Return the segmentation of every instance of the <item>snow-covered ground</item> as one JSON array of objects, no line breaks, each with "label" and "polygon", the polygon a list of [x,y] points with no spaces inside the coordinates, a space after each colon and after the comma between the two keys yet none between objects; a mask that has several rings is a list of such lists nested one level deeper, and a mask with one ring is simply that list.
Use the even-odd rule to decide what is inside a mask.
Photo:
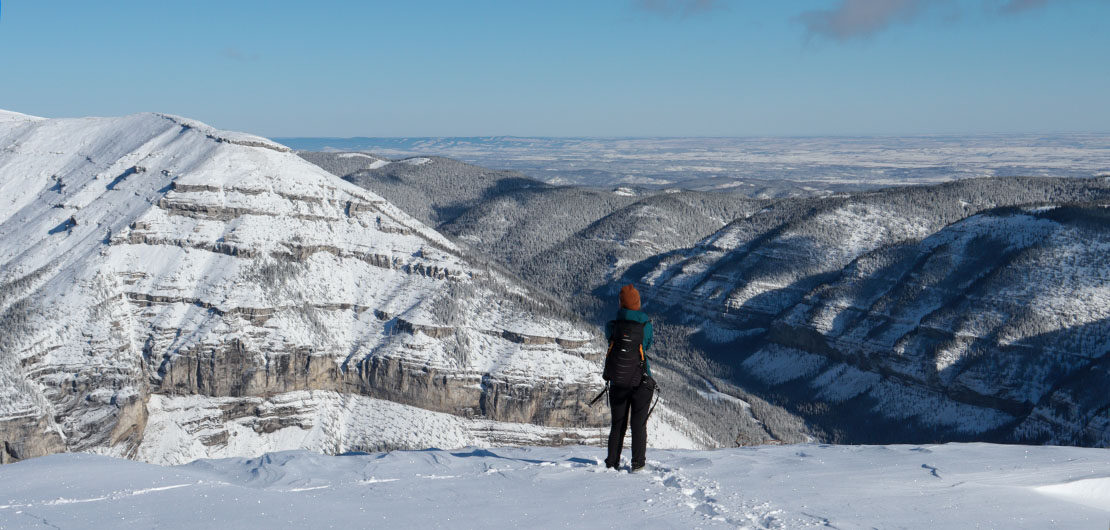
[{"label": "snow-covered ground", "polygon": [[782,445],[707,451],[650,451],[648,471],[638,474],[607,470],[600,464],[603,449],[586,446],[407,451],[329,456],[299,451],[275,453],[252,459],[199,460],[186,465],[165,467],[87,454],[51,455],[0,467],[0,528],[267,528],[585,528],[681,528],[710,527],[783,528],[1107,528],[1110,518],[1110,453],[1103,449],[979,444],[950,444],[933,446],[870,446]]},{"label": "snow-covered ground", "polygon": [[[157,464],[181,464],[201,458],[248,456],[299,449],[335,454],[358,450],[483,447],[499,445],[587,444],[605,445],[609,428],[548,427],[540,425],[469,418],[359,395],[325,391],[296,391],[267,397],[215,397],[195,395],[152,395],[147,405],[148,419],[142,442],[134,452],[123,446],[92,448],[90,452],[115,456],[130,456],[142,461]],[[648,443],[650,447],[692,449],[714,446],[711,438],[661,402],[652,414],[656,420],[649,431]],[[256,409],[258,414],[234,417],[227,412],[236,408]]]}]

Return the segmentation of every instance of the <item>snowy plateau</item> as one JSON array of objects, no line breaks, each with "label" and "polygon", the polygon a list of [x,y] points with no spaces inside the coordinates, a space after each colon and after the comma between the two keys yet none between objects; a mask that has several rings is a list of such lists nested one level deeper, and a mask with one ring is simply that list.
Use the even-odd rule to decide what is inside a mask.
[{"label": "snowy plateau", "polygon": [[165,467],[89,454],[50,455],[0,467],[0,527],[7,528],[601,528],[883,528],[958,529],[962,528],[1105,529],[1110,521],[1110,455],[1103,449],[979,444],[852,446],[802,444],[699,451],[650,450],[646,470],[636,474],[606,470],[601,449],[581,446],[407,451],[330,456],[301,451],[274,453],[255,458],[200,460],[181,466]]},{"label": "snowy plateau", "polygon": [[776,197],[874,188],[880,186],[941,182],[970,177],[1021,175],[1087,177],[1110,173],[1110,134],[1026,135],[925,136],[895,137],[600,138],[580,137],[309,138],[278,138],[280,142],[295,149],[311,151],[367,151],[392,158],[438,155],[489,167],[515,170],[545,182],[607,187],[627,186],[739,192],[754,197]]}]

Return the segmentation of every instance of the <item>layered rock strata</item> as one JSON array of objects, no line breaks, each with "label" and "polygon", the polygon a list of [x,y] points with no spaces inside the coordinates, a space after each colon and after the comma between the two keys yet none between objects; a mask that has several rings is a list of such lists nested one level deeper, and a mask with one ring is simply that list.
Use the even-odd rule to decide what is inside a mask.
[{"label": "layered rock strata", "polygon": [[[2,112],[0,122],[0,399],[0,433],[4,462],[64,450],[91,450],[136,456],[154,454],[143,446],[147,427],[167,420],[153,417],[148,405],[154,396],[200,396],[219,400],[239,418],[252,415],[250,403],[296,392],[319,391],[376,399],[479,421],[530,424],[569,430],[604,425],[600,412],[581,403],[599,389],[597,332],[559,311],[559,305],[502,273],[477,264],[462,249],[370,192],[340,180],[267,139],[222,131],[172,115],[142,114],[119,118],[48,120]],[[340,438],[332,450],[360,446],[357,439]],[[296,413],[295,405],[276,419],[277,428]],[[214,449],[224,442],[214,435],[203,442]]]}]

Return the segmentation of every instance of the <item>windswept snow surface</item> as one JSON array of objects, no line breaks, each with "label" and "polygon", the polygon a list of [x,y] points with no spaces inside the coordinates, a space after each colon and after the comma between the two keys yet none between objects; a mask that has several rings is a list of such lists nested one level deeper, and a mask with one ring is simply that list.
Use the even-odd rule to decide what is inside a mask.
[{"label": "windswept snow surface", "polygon": [[[555,439],[564,444],[582,443],[605,445],[609,429],[556,427],[462,417],[364,396],[324,391],[297,391],[268,397],[226,398],[193,395],[177,396],[152,395],[148,404],[149,418],[143,441],[134,457],[141,461],[165,465],[180,464],[206,457],[254,456],[280,451],[303,449],[331,454],[370,450],[481,447],[510,444],[519,445],[541,445]],[[654,421],[648,437],[649,447],[691,449],[712,446],[712,438],[661,403],[653,413]],[[237,407],[249,407],[259,411],[258,415],[233,418],[226,411]],[[95,448],[93,452],[115,456],[127,456],[127,448],[117,446],[109,448]],[[288,420],[285,426],[266,422],[270,418],[283,415]]]},{"label": "windswept snow surface", "polygon": [[550,447],[408,451],[327,456],[301,451],[274,453],[250,459],[199,460],[186,465],[166,467],[86,454],[58,454],[0,467],[0,528],[187,528],[210,527],[261,528],[482,528],[486,527],[657,528],[728,527],[755,528],[1106,528],[1110,515],[1110,455],[1103,449],[950,443],[937,446],[852,446],[806,445],[767,446],[711,451],[650,451],[648,470],[639,474],[606,470],[601,448]]},{"label": "windswept snow surface", "polygon": [[0,110],[0,122],[23,122],[40,121],[46,119],[39,117],[1,109]]}]

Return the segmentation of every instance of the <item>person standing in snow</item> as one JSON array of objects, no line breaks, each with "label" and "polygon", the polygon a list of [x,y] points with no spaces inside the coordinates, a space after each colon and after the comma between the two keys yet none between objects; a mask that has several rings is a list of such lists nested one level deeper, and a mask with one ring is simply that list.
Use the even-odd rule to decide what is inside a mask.
[{"label": "person standing in snow", "polygon": [[607,323],[606,334],[609,344],[603,377],[609,384],[609,399],[612,415],[612,424],[608,442],[608,455],[605,461],[608,468],[618,469],[624,438],[631,417],[632,445],[631,471],[635,472],[644,467],[646,460],[647,419],[650,411],[649,407],[656,385],[651,376],[650,366],[645,353],[652,345],[653,331],[652,325],[646,314],[640,311],[641,305],[639,293],[632,285],[624,285],[619,294],[620,307],[616,319]]}]

